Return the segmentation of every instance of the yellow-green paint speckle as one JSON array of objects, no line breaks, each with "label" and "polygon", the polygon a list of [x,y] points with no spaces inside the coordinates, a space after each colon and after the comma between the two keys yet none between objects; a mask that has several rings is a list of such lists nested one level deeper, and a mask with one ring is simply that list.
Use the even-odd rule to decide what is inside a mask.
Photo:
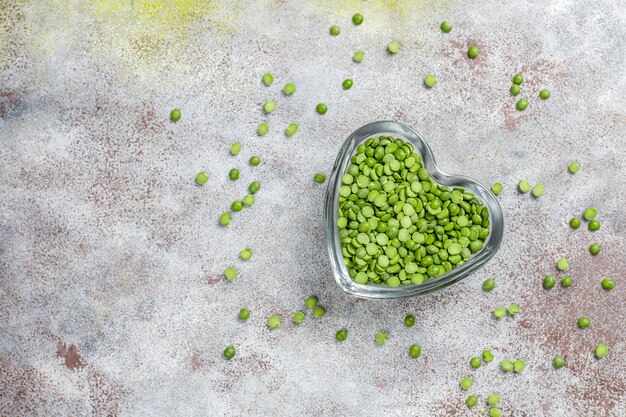
[{"label": "yellow-green paint speckle", "polygon": [[103,19],[125,16],[132,16],[137,27],[152,34],[163,35],[168,33],[184,31],[191,24],[198,19],[216,13],[222,6],[222,2],[218,0],[94,0],[98,3],[95,11],[97,16]]},{"label": "yellow-green paint speckle", "polygon": [[368,1],[358,0],[318,0],[318,4],[326,9],[333,9],[338,13],[351,13],[358,10],[362,13],[373,12],[389,12],[401,14],[421,15],[434,10],[441,10],[451,5],[457,1],[453,0],[372,0]]}]

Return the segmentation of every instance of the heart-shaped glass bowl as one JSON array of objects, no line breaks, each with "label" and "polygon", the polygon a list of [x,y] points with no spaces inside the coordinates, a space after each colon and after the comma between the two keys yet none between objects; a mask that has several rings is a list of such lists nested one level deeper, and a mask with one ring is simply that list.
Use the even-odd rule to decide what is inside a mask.
[{"label": "heart-shaped glass bowl", "polygon": [[[461,280],[479,269],[497,252],[501,245],[504,229],[503,213],[497,200],[489,189],[472,179],[464,176],[446,174],[438,169],[431,150],[423,138],[412,129],[400,123],[391,121],[378,121],[361,127],[352,133],[343,144],[336,159],[326,192],[324,219],[327,245],[336,282],[343,291],[360,298],[373,299],[389,299],[406,298],[433,292]],[[339,190],[342,176],[349,166],[351,158],[359,144],[371,137],[380,135],[391,136],[410,142],[421,157],[423,165],[429,172],[433,181],[448,187],[461,188],[470,192],[488,208],[490,217],[490,233],[481,250],[475,254],[464,264],[442,275],[419,284],[402,285],[395,287],[373,284],[358,284],[350,277],[344,262],[337,226]]]}]

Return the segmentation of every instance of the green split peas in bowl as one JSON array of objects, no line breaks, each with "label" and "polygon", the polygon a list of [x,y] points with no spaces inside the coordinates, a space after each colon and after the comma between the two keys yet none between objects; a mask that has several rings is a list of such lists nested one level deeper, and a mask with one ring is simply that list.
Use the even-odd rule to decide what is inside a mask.
[{"label": "green split peas in bowl", "polygon": [[488,188],[465,176],[447,174],[437,168],[432,152],[422,137],[412,129],[400,123],[389,121],[380,121],[363,126],[352,133],[342,145],[329,178],[326,192],[324,216],[327,245],[335,280],[343,291],[360,298],[381,299],[403,298],[424,294],[441,289],[464,278],[477,270],[495,254],[501,245],[504,228],[502,211],[495,196]]},{"label": "green split peas in bowl", "polygon": [[338,193],[338,214],[336,225],[344,263],[352,280],[358,284],[374,284],[392,287],[421,283],[444,275],[468,262],[474,255],[482,250],[490,232],[490,214],[488,208],[472,193],[460,187],[446,187],[432,180],[429,170],[424,167],[422,159],[411,143],[398,137],[382,135],[368,138],[357,146],[346,170],[341,175]]}]

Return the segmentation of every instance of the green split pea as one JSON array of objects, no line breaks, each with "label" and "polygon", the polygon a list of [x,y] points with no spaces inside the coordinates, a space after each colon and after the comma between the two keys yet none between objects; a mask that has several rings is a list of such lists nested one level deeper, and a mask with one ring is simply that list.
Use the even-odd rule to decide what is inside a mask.
[{"label": "green split pea", "polygon": [[341,329],[337,331],[335,336],[337,341],[340,342],[342,342],[346,340],[348,336],[348,332],[347,329]]},{"label": "green split pea", "polygon": [[411,144],[403,140],[382,136],[368,139],[358,147],[347,170],[342,176],[339,191],[339,208],[337,224],[345,264],[352,279],[359,284],[378,284],[396,287],[402,284],[419,284],[427,280],[444,274],[468,261],[473,254],[481,250],[489,233],[489,211],[473,194],[459,188],[451,189],[439,185],[431,180],[429,172],[422,166],[420,156],[414,150]]},{"label": "green split pea", "polygon": [[474,59],[477,58],[480,53],[480,49],[475,45],[473,45],[469,47],[467,54],[470,59]]},{"label": "green split pea", "polygon": [[301,311],[297,311],[299,312],[294,313],[292,317],[292,321],[296,324],[298,324],[302,323],[305,319],[305,314]]},{"label": "green split pea", "polygon": [[233,358],[235,356],[236,352],[235,348],[231,345],[230,345],[226,347],[223,353],[225,357],[229,360]]},{"label": "green split pea", "polygon": [[386,342],[388,338],[388,333],[384,331],[379,331],[375,336],[375,342],[379,345],[384,345]]},{"label": "green split pea", "polygon": [[399,46],[400,48],[399,42],[395,40],[393,40],[389,42],[388,47],[388,51],[392,54],[396,54],[399,50]]},{"label": "green split pea", "polygon": [[465,390],[469,390],[471,387],[473,383],[473,381],[471,377],[464,377],[460,382],[459,384],[462,389]]},{"label": "green split pea", "polygon": [[283,87],[283,91],[285,95],[293,95],[296,91],[296,87],[294,83],[288,83]]},{"label": "green split pea", "polygon": [[435,76],[431,74],[427,74],[424,78],[424,83],[428,88],[432,88],[437,84],[437,80]]},{"label": "green split pea", "polygon": [[182,115],[180,109],[176,108],[170,111],[170,120],[173,122],[177,122],[181,119]]}]

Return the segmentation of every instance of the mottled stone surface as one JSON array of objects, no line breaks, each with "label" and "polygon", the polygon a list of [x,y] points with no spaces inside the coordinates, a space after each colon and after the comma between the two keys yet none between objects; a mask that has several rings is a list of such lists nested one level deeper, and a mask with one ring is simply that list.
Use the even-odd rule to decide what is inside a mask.
[{"label": "mottled stone surface", "polygon": [[[434,416],[485,415],[487,394],[500,391],[504,416],[626,416],[626,243],[624,238],[626,181],[626,6],[622,0],[484,1],[244,1],[0,0],[0,416],[96,415],[275,416]],[[484,269],[455,286],[422,298],[391,302],[360,301],[342,294],[332,278],[323,235],[322,210],[324,188],[311,181],[317,171],[329,173],[342,141],[358,126],[380,119],[399,120],[419,130],[430,143],[442,170],[469,175],[486,184],[502,181],[506,230],[503,248]],[[216,219],[256,178],[263,183],[254,206],[236,214],[230,228],[220,228]],[[318,295],[328,315],[295,327],[288,319],[311,293]],[[554,265],[561,255],[570,259],[571,288],[541,289],[544,274],[558,274]],[[602,225],[600,231],[570,230],[566,222],[589,206],[597,207]],[[522,95],[531,103],[525,112],[517,112],[508,90],[512,75],[519,70],[526,76]],[[519,178],[545,183],[546,193],[538,200],[514,191]],[[471,375],[480,404],[468,412],[457,381]],[[529,364],[522,374],[503,374],[496,365],[503,358],[522,358]],[[516,303],[522,308],[518,317],[494,321],[491,310]],[[497,360],[472,371],[467,362],[489,347]],[[283,316],[282,328],[269,332],[264,322],[273,312]],[[420,84],[425,73],[435,73],[440,83],[430,91]],[[610,354],[598,361],[592,354],[595,343],[607,343]],[[232,283],[221,277],[225,266],[236,266],[241,275]],[[486,295],[479,287],[484,278],[495,277],[498,288]],[[372,337],[383,328],[391,334],[386,346],[376,346]],[[481,46],[481,56],[472,62],[464,54],[471,42]],[[201,169],[211,176],[206,187],[194,186],[193,177]],[[422,345],[423,357],[412,361],[406,354],[411,343]],[[278,109],[268,117],[260,111],[263,101],[274,98]],[[264,71],[273,71],[277,83],[268,89],[259,82]],[[297,84],[297,94],[285,98],[279,91],[288,80]],[[555,354],[566,356],[566,367],[556,372],[549,363]],[[401,43],[400,53],[392,57],[384,51],[392,37]],[[184,119],[174,125],[167,120],[172,107],[181,107]],[[348,341],[337,345],[333,333],[344,326],[350,330]],[[617,287],[608,293],[599,286],[603,276],[614,277]],[[229,363],[221,354],[227,344],[235,345],[238,355]],[[237,311],[244,306],[253,311],[248,323],[237,322]],[[349,17],[358,10],[366,17],[363,26],[353,28]],[[417,326],[405,329],[401,321],[406,313],[416,314]],[[238,252],[248,246],[255,252],[250,262],[239,261]],[[576,319],[584,314],[592,319],[589,329],[576,329]],[[292,139],[281,133],[290,121],[301,129]],[[233,165],[241,169],[241,180],[232,183],[226,174]],[[565,170],[570,160],[580,161],[581,171],[573,176]],[[228,147],[237,140],[244,148],[238,157],[229,156]],[[256,137],[256,125],[268,121],[271,134]],[[261,167],[250,167],[246,162],[253,153],[264,158]],[[594,241],[602,246],[601,254],[592,258],[586,248]],[[443,18],[455,25],[450,35],[437,29]],[[541,88],[551,89],[552,99],[543,102],[536,97]],[[356,49],[367,52],[361,65],[350,61]],[[320,100],[329,105],[323,118],[313,111]],[[327,35],[331,23],[343,28],[337,39]],[[341,81],[353,77],[354,88],[343,92]]]}]

